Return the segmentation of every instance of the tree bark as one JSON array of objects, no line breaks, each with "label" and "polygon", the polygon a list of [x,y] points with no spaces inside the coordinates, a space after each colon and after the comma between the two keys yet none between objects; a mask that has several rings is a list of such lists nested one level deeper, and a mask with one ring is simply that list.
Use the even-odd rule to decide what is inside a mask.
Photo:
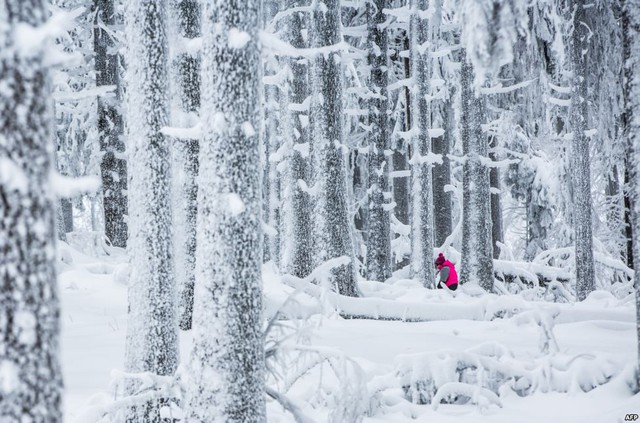
[{"label": "tree bark", "polygon": [[570,55],[573,67],[573,76],[569,122],[572,133],[572,167],[573,203],[573,222],[575,233],[576,290],[578,300],[583,301],[595,288],[595,274],[593,252],[592,225],[592,210],[589,137],[585,135],[589,96],[587,85],[588,77],[586,73],[586,60],[589,44],[589,33],[596,28],[589,29],[584,23],[586,16],[585,4],[583,0],[573,0],[569,2],[573,25],[573,32],[570,39]]},{"label": "tree bark", "polygon": [[[355,255],[351,233],[353,229],[347,202],[347,179],[343,138],[343,84],[340,52],[334,49],[331,53],[317,55],[313,60],[311,71],[312,100],[311,105],[311,138],[314,143],[312,147],[313,181],[317,191],[314,207],[315,224],[314,247],[317,259],[315,265],[330,259],[345,256],[349,257],[351,263],[332,270],[331,283],[341,295],[358,296],[355,267]],[[323,11],[316,5],[313,11],[309,34],[312,49],[336,45],[342,41],[340,17],[340,2],[336,0],[325,0]]]},{"label": "tree bark", "polygon": [[376,0],[367,3],[368,51],[368,63],[371,69],[370,83],[369,118],[370,129],[368,163],[368,193],[369,197],[368,209],[366,273],[369,280],[384,281],[391,276],[391,236],[389,211],[385,209],[385,195],[389,190],[389,164],[385,155],[386,151],[390,149],[388,114],[389,102],[387,89],[388,81],[388,37],[386,28],[382,27],[387,17],[383,12],[386,4],[386,0]]},{"label": "tree bark", "polygon": [[410,7],[412,14],[410,20],[410,42],[411,72],[413,80],[412,97],[411,103],[413,120],[412,133],[412,143],[413,151],[411,172],[412,194],[411,235],[411,269],[412,277],[420,281],[424,286],[435,287],[435,275],[433,263],[433,244],[434,240],[433,215],[433,208],[432,165],[428,161],[432,142],[429,132],[431,128],[431,107],[427,98],[430,94],[431,64],[430,47],[424,48],[431,40],[429,29],[430,24],[429,19],[421,17],[429,8],[429,0],[410,0]]},{"label": "tree bark", "polygon": [[433,153],[438,154],[442,156],[442,164],[435,163],[433,169],[433,189],[435,246],[439,248],[443,246],[447,238],[452,232],[452,205],[451,192],[446,192],[445,187],[451,184],[451,171],[450,160],[448,155],[453,144],[453,133],[455,124],[453,107],[451,101],[447,100],[441,107],[442,121],[444,132],[443,136],[432,139],[432,145]]},{"label": "tree bark", "polygon": [[[129,286],[129,315],[127,332],[125,366],[128,372],[149,372],[160,375],[173,375],[178,363],[178,340],[177,311],[172,241],[172,218],[170,204],[170,175],[171,171],[170,140],[161,133],[161,129],[169,124],[168,73],[168,49],[166,0],[132,0],[126,6],[126,32],[129,43],[127,52],[128,114],[130,213],[130,232],[129,253],[133,270]],[[128,418],[132,422],[145,422],[158,421],[161,401],[155,400],[132,410]],[[130,391],[137,389],[137,384],[131,384]]]},{"label": "tree bark", "polygon": [[0,5],[0,73],[3,87],[0,91],[0,213],[0,336],[3,342],[0,351],[0,374],[3,382],[0,397],[0,422],[62,422],[62,376],[59,357],[60,311],[55,263],[56,257],[56,243],[55,236],[56,220],[50,173],[54,170],[53,157],[55,136],[52,131],[54,120],[48,65],[44,64],[46,52],[43,44],[24,46],[24,40],[16,36],[20,26],[31,31],[42,31],[49,13],[44,0],[4,0]]},{"label": "tree bark", "polygon": [[[492,232],[492,256],[495,260],[500,258],[500,248],[499,244],[504,243],[502,213],[500,173],[498,167],[492,167],[489,172],[491,195],[491,210]],[[493,162],[498,161],[495,152],[491,151],[489,154],[489,159]],[[497,139],[495,136],[491,138],[490,147],[493,148],[497,146]]]},{"label": "tree bark", "polygon": [[466,159],[463,168],[463,225],[461,279],[463,283],[477,283],[488,292],[492,291],[494,279],[492,253],[492,236],[491,219],[487,219],[491,214],[489,171],[481,160],[488,157],[488,141],[480,126],[486,119],[484,99],[475,95],[473,87],[474,72],[471,64],[467,61],[466,54],[462,53],[461,89],[461,135],[463,147],[463,153]]},{"label": "tree bark", "polygon": [[[311,200],[309,194],[302,189],[301,181],[310,186],[309,139],[309,126],[302,123],[309,121],[309,111],[301,111],[289,105],[302,105],[309,95],[309,66],[307,62],[292,58],[285,58],[281,64],[291,70],[281,98],[281,110],[283,118],[283,142],[287,145],[290,152],[283,182],[283,214],[282,225],[283,229],[282,268],[283,272],[302,278],[308,276],[312,269],[312,247],[310,234],[312,233]],[[304,22],[299,13],[294,13],[287,16],[283,22],[282,37],[295,48],[304,48],[309,46],[303,36]],[[285,10],[299,6],[302,2],[298,0],[282,0]]]},{"label": "tree bark", "polygon": [[114,0],[93,0],[93,10],[96,15],[96,20],[94,28],[94,46],[95,58],[96,86],[116,86],[116,98],[98,97],[98,129],[100,141],[100,146],[103,156],[100,164],[102,179],[103,204],[105,227],[105,235],[114,246],[126,248],[128,232],[126,220],[127,212],[127,164],[124,157],[125,151],[125,145],[122,138],[123,128],[123,122],[120,110],[119,86],[120,82],[118,71],[118,57],[111,35],[100,26],[113,26],[115,22]]},{"label": "tree bark", "polygon": [[[172,180],[173,212],[175,252],[176,282],[178,293],[178,313],[179,325],[182,330],[191,330],[193,307],[193,297],[195,278],[197,197],[197,187],[199,139],[178,139],[173,142],[172,166],[175,170]],[[175,59],[174,68],[179,106],[181,113],[172,119],[175,127],[195,127],[200,106],[200,58],[183,52]],[[183,37],[185,42],[200,36],[200,8],[198,0],[173,0],[171,4],[172,13],[178,30],[176,36]]]},{"label": "tree bark", "polygon": [[262,423],[266,421],[264,342],[262,328],[262,198],[259,129],[261,84],[262,69],[258,36],[259,18],[259,2],[255,0],[214,0],[205,3],[203,16],[202,89],[201,119],[203,138],[200,147],[200,180],[208,183],[200,185],[198,195],[198,229],[194,315],[194,337],[190,363],[190,379],[186,401],[186,419],[190,422]]},{"label": "tree bark", "polygon": [[[640,65],[640,4],[634,0],[625,0],[623,8],[622,25],[624,49],[623,53],[625,82],[623,89],[625,119],[627,123],[624,129],[631,160],[628,161],[630,176],[631,221],[634,238],[632,239],[634,257],[640,256],[640,212],[638,208],[640,204],[640,163],[637,159],[640,154],[640,123],[637,118],[640,111],[640,74],[637,70]],[[640,272],[635,272],[634,283],[636,298],[636,319],[638,355],[633,389],[636,393],[640,391]]]}]

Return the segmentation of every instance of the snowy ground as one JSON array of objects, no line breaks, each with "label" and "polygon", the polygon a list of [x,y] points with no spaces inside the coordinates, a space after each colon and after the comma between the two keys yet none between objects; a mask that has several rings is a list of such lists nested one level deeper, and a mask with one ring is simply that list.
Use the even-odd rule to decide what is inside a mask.
[{"label": "snowy ground", "polygon": [[[597,292],[583,304],[573,305],[523,301],[522,296],[481,298],[461,293],[453,297],[447,293],[424,290],[407,281],[399,281],[392,285],[362,284],[365,294],[378,297],[375,307],[384,307],[392,300],[419,315],[426,315],[442,309],[450,320],[412,323],[397,321],[346,320],[336,316],[313,316],[305,324],[309,331],[309,349],[320,347],[322,356],[334,357],[333,368],[341,362],[337,380],[327,368],[316,368],[298,379],[290,379],[288,397],[298,403],[312,422],[350,422],[349,411],[330,415],[328,405],[359,408],[367,412],[364,422],[506,422],[577,422],[622,422],[628,413],[640,413],[640,396],[631,396],[627,387],[636,355],[635,311],[629,298],[618,299],[606,292]],[[99,248],[88,248],[84,242],[83,253],[63,245],[60,284],[63,330],[62,346],[66,394],[66,422],[92,422],[89,412],[115,395],[111,387],[112,369],[122,369],[126,328],[126,270],[123,254],[100,255]],[[401,387],[428,374],[446,384],[453,357],[474,361],[496,356],[496,362],[509,369],[526,368],[536,392],[520,397],[506,384],[499,389],[499,405],[492,404],[491,397],[474,393],[475,404],[416,405],[409,402]],[[265,266],[265,286],[269,314],[291,291]],[[541,351],[541,326],[535,322],[557,313],[553,330],[559,351],[550,353]],[[270,422],[293,422],[291,417],[272,401],[269,405]],[[189,334],[182,334],[182,357],[188,357]],[[301,298],[302,304],[298,310],[314,310],[314,300]],[[583,392],[579,385],[600,384],[603,379],[609,382],[588,392]],[[349,379],[346,387],[339,384],[340,372]],[[487,320],[495,313],[504,317]],[[466,319],[455,319],[458,312]]]}]

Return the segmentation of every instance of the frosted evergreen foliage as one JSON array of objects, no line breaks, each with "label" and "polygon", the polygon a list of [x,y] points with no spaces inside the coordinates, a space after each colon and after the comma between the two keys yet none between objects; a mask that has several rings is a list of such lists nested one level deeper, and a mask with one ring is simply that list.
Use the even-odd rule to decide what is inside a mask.
[{"label": "frosted evergreen foliage", "polygon": [[[311,271],[312,262],[311,253],[311,201],[310,194],[302,188],[310,182],[309,109],[301,107],[309,96],[308,80],[309,60],[292,57],[283,57],[280,62],[288,78],[281,88],[280,107],[282,114],[282,126],[283,142],[287,147],[288,154],[282,185],[283,198],[282,239],[283,245],[281,263],[282,271],[301,278],[306,277]],[[309,45],[303,36],[305,21],[300,13],[289,13],[282,20],[281,37],[295,48],[304,48]],[[288,0],[283,3],[288,11],[300,4],[299,0]]]},{"label": "frosted evergreen foliage", "polygon": [[29,42],[29,37],[36,35],[48,16],[44,0],[4,0],[0,5],[0,196],[0,284],[0,377],[2,384],[0,391],[0,422],[62,422],[62,377],[59,359],[59,323],[60,309],[57,291],[54,200],[51,195],[50,173],[53,169],[53,107],[50,94],[50,78],[44,60],[49,43],[35,44]]},{"label": "frosted evergreen foliage", "polygon": [[387,30],[383,25],[386,19],[384,11],[386,0],[377,0],[367,3],[368,53],[368,63],[371,69],[370,81],[369,120],[370,130],[369,141],[370,145],[368,161],[369,200],[367,214],[368,220],[367,255],[366,259],[367,277],[370,280],[384,281],[391,276],[391,242],[390,215],[388,209],[385,205],[385,195],[389,188],[389,171],[390,165],[385,154],[390,147],[388,114],[389,104],[389,97],[387,89],[388,82],[388,56],[387,51],[388,39]]},{"label": "frosted evergreen foliage", "polygon": [[431,138],[429,132],[431,128],[431,110],[429,102],[431,71],[429,19],[424,17],[429,6],[429,0],[411,0],[410,7],[413,12],[411,16],[410,29],[411,74],[414,81],[411,101],[413,121],[412,132],[412,144],[413,152],[411,172],[412,190],[412,214],[411,218],[412,240],[412,275],[426,286],[435,286],[435,275],[433,263],[433,241],[434,236],[433,221],[432,165],[430,161],[431,145]]},{"label": "frosted evergreen foliage", "polygon": [[350,263],[333,270],[333,284],[339,293],[350,296],[358,296],[354,263],[355,257],[351,234],[352,224],[348,211],[347,196],[347,177],[344,157],[346,148],[343,137],[342,70],[340,59],[341,55],[336,45],[342,41],[340,18],[340,2],[336,0],[327,0],[322,7],[315,5],[309,35],[312,48],[334,46],[329,53],[316,55],[311,66],[311,126],[313,174],[314,187],[317,191],[314,208],[314,243],[316,265],[331,259],[345,256],[350,259]]},{"label": "frosted evergreen foliage", "polygon": [[[128,130],[129,184],[130,194],[129,209],[130,235],[128,247],[132,270],[129,286],[129,313],[125,362],[126,370],[131,373],[146,372],[161,375],[172,375],[178,364],[178,347],[175,285],[173,263],[170,199],[170,140],[159,131],[168,124],[168,66],[166,20],[166,1],[136,0],[128,3],[126,11],[128,105]],[[139,407],[130,418],[134,421],[153,421],[159,412],[158,407]],[[131,388],[134,392],[137,387],[133,383]]]},{"label": "frosted evergreen foliage", "polygon": [[485,122],[486,116],[484,98],[476,94],[472,86],[473,70],[472,66],[463,54],[461,78],[461,128],[460,133],[465,160],[463,168],[463,217],[462,260],[460,278],[463,283],[469,282],[478,284],[486,290],[491,291],[493,287],[493,264],[491,226],[489,171],[483,160],[488,157],[488,143],[487,136],[483,133],[481,125]]},{"label": "frosted evergreen foliage", "polygon": [[578,300],[584,300],[590,292],[595,289],[595,274],[593,252],[590,156],[590,138],[586,135],[587,123],[589,94],[587,88],[586,60],[589,49],[589,34],[591,30],[583,24],[585,20],[587,3],[580,0],[569,1],[573,21],[573,30],[570,42],[570,53],[573,72],[569,123],[572,136],[572,154],[573,222],[575,233],[576,286]]},{"label": "frosted evergreen foliage", "polygon": [[265,422],[264,345],[262,330],[262,293],[261,286],[262,242],[261,173],[258,128],[261,83],[260,45],[258,40],[259,4],[258,0],[216,0],[203,4],[202,98],[201,119],[203,137],[200,146],[195,299],[193,321],[193,348],[190,359],[190,380],[185,407],[188,422],[236,422],[240,423]]}]

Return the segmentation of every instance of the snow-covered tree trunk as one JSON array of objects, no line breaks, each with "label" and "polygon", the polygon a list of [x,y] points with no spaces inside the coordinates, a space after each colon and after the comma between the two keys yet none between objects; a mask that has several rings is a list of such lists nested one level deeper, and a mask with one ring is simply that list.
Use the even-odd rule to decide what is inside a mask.
[{"label": "snow-covered tree trunk", "polygon": [[[625,0],[623,4],[622,26],[623,36],[624,84],[623,92],[625,120],[626,118],[625,134],[628,148],[631,155],[628,161],[630,174],[631,220],[634,237],[633,241],[633,257],[640,257],[640,119],[640,71],[638,67],[640,63],[640,3],[635,0]],[[635,271],[634,282],[636,298],[637,355],[637,364],[634,391],[640,391],[640,272]]]},{"label": "snow-covered tree trunk", "polygon": [[203,136],[200,146],[200,165],[198,201],[198,226],[193,346],[190,361],[190,379],[186,402],[186,419],[190,422],[204,422],[249,423],[266,421],[264,343],[262,329],[262,294],[261,285],[262,244],[260,143],[258,135],[262,69],[258,37],[259,17],[259,0],[215,0],[204,3],[203,30],[201,119]]},{"label": "snow-covered tree trunk", "polygon": [[[264,233],[264,260],[272,260],[276,267],[281,267],[281,177],[278,168],[279,162],[270,160],[272,155],[276,155],[282,141],[280,107],[281,103],[280,96],[284,94],[278,85],[272,83],[264,85],[264,100],[262,120],[263,124],[261,145],[263,152],[263,164],[264,174],[263,193],[264,197],[263,206],[263,219],[269,226],[271,230]],[[278,12],[278,5],[276,0],[264,0],[262,6],[262,19],[265,26],[269,24]],[[270,56],[264,63],[264,72],[266,77],[273,77],[278,71],[278,61]]]},{"label": "snow-covered tree trunk", "polygon": [[476,283],[488,291],[492,291],[494,278],[493,269],[491,214],[489,170],[482,160],[488,158],[488,141],[481,128],[486,116],[484,99],[475,93],[473,87],[474,73],[472,65],[467,61],[466,54],[462,54],[461,89],[461,135],[465,160],[463,168],[463,225],[461,279],[462,283]]},{"label": "snow-covered tree trunk", "polygon": [[[499,244],[504,243],[501,196],[500,170],[496,167],[491,167],[489,176],[490,180],[491,200],[490,204],[491,208],[492,234],[492,244],[493,258],[498,259],[500,255],[500,248]],[[497,159],[497,155],[493,151],[489,153],[489,159],[494,163]],[[491,140],[490,147],[493,148],[497,146],[497,137],[493,136]]]},{"label": "snow-covered tree trunk", "polygon": [[573,222],[575,233],[576,291],[578,300],[584,300],[590,292],[595,289],[595,274],[593,253],[592,220],[591,178],[590,165],[590,140],[586,132],[589,95],[587,84],[588,79],[586,62],[588,55],[590,34],[593,29],[588,28],[585,23],[588,4],[582,0],[573,0],[569,2],[573,25],[573,32],[570,39],[570,54],[572,66],[572,86],[569,122],[572,135],[572,150]]},{"label": "snow-covered tree trunk", "polygon": [[[100,163],[102,180],[104,220],[106,236],[114,246],[126,247],[127,241],[127,163],[124,157],[125,151],[125,144],[123,138],[123,122],[121,114],[119,94],[120,90],[116,89],[116,97],[98,97],[98,127],[101,151],[103,155]],[[96,15],[96,21],[94,27],[94,42],[96,81],[96,86],[119,86],[120,80],[118,72],[119,64],[118,55],[111,35],[103,26],[114,27],[115,20],[114,0],[93,0],[93,10]]]},{"label": "snow-covered tree trunk", "polygon": [[[308,184],[310,180],[309,145],[309,133],[308,129],[309,111],[291,106],[302,105],[309,95],[308,82],[309,66],[308,61],[295,58],[287,58],[282,61],[282,66],[288,69],[288,80],[284,85],[281,98],[281,109],[283,125],[283,141],[288,147],[289,155],[283,181],[283,213],[282,224],[283,242],[281,267],[283,272],[302,278],[308,276],[312,269],[311,235],[312,231],[311,210],[311,197],[302,189],[301,182]],[[306,48],[308,44],[303,37],[304,21],[299,13],[292,13],[283,19],[282,38],[296,48]],[[300,5],[300,0],[286,0],[284,11]]]},{"label": "snow-covered tree trunk", "polygon": [[[173,375],[178,363],[178,330],[172,242],[172,221],[170,205],[170,140],[160,132],[168,123],[168,44],[166,26],[166,0],[133,0],[127,3],[126,15],[127,55],[127,100],[129,184],[129,211],[130,233],[128,248],[132,269],[129,285],[129,314],[126,345],[125,365],[128,372],[149,372],[161,375]],[[132,410],[131,421],[158,421],[159,407],[154,404]]]},{"label": "snow-covered tree trunk", "polygon": [[[195,139],[178,139],[173,141],[172,162],[173,171],[172,186],[172,195],[175,253],[175,274],[178,293],[178,316],[180,329],[191,330],[195,270],[197,198],[197,185],[199,141]],[[200,58],[184,52],[176,56],[173,68],[177,100],[180,112],[172,116],[173,126],[186,128],[196,126],[200,104]],[[200,35],[200,8],[198,0],[172,0],[171,7],[176,35],[183,38],[176,43],[185,44]]]},{"label": "snow-covered tree trunk", "polygon": [[352,226],[347,203],[347,178],[343,137],[343,89],[341,56],[339,44],[342,40],[340,17],[340,2],[336,0],[326,0],[322,6],[315,4],[309,31],[309,37],[312,48],[330,48],[331,52],[316,55],[311,66],[311,85],[312,89],[311,112],[311,125],[313,180],[316,191],[314,216],[316,220],[314,226],[314,244],[317,265],[329,259],[346,256],[351,262],[332,271],[332,284],[341,295],[358,296],[355,267],[355,255],[351,236]]},{"label": "snow-covered tree trunk", "polygon": [[442,125],[444,131],[443,135],[432,140],[432,145],[433,153],[442,156],[442,163],[434,164],[433,171],[433,192],[434,214],[434,242],[436,247],[442,247],[448,237],[452,232],[452,207],[451,192],[446,192],[445,187],[451,184],[451,168],[449,156],[454,141],[453,134],[455,128],[454,109],[451,101],[448,100],[440,105],[440,110]]},{"label": "snow-covered tree trunk", "polygon": [[368,43],[368,62],[371,72],[370,78],[369,123],[370,127],[369,140],[368,170],[369,194],[368,209],[366,275],[369,280],[384,281],[391,276],[390,212],[384,208],[389,203],[385,198],[389,190],[389,163],[385,154],[390,147],[388,116],[389,102],[387,90],[388,80],[388,40],[387,29],[383,25],[387,16],[382,12],[386,5],[386,0],[374,0],[366,4],[367,13]]},{"label": "snow-covered tree trunk", "polygon": [[35,45],[24,37],[41,30],[49,13],[43,0],[5,0],[0,3],[0,77],[3,87],[0,91],[0,311],[0,380],[0,422],[62,422],[62,377],[59,359],[59,324],[60,308],[57,293],[55,234],[55,209],[50,176],[53,170],[54,139],[53,126],[54,120],[49,81],[48,66],[43,61],[47,43]]},{"label": "snow-covered tree trunk", "polygon": [[429,133],[431,125],[431,113],[430,102],[427,98],[430,94],[431,66],[429,20],[425,16],[429,7],[429,0],[411,0],[409,4],[412,11],[410,22],[410,38],[411,74],[413,79],[412,96],[412,114],[413,118],[412,137],[411,181],[412,185],[411,240],[411,267],[412,277],[419,280],[425,286],[432,287],[435,283],[435,275],[433,263],[433,243],[434,239],[433,220],[433,210],[432,165],[429,160],[431,151],[431,138]]}]

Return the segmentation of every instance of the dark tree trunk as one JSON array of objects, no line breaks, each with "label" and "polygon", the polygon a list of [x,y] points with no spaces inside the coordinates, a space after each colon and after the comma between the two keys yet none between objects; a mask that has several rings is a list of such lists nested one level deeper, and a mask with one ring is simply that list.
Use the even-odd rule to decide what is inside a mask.
[{"label": "dark tree trunk", "polygon": [[463,283],[469,282],[476,283],[489,292],[493,290],[493,266],[492,241],[490,191],[489,171],[481,159],[488,157],[488,141],[480,126],[486,121],[485,103],[484,99],[475,95],[473,87],[474,72],[464,53],[462,59],[461,86],[461,135],[463,147],[463,153],[466,158],[463,169],[463,225],[461,279]]},{"label": "dark tree trunk", "polygon": [[[504,243],[503,226],[502,215],[500,173],[498,167],[491,167],[490,172],[491,203],[492,238],[493,258],[498,259],[500,255],[500,249],[499,244]],[[489,151],[489,159],[494,163],[497,159],[494,151]],[[496,137],[492,137],[490,144],[490,148],[496,147],[497,143]]]},{"label": "dark tree trunk", "polygon": [[[176,177],[173,184],[174,228],[176,275],[176,283],[179,297],[178,310],[179,325],[182,330],[191,329],[195,272],[196,236],[198,155],[199,151],[199,139],[179,139],[173,143],[173,162]],[[176,60],[175,66],[179,99],[183,115],[183,119],[173,119],[177,127],[190,127],[195,125],[200,106],[200,58],[183,53]],[[179,35],[187,39],[192,39],[200,36],[200,8],[198,0],[173,0],[172,9],[179,27]]]},{"label": "dark tree trunk", "polygon": [[19,27],[28,27],[30,31],[42,31],[49,14],[48,8],[43,0],[4,0],[0,5],[0,77],[3,87],[0,91],[0,208],[0,335],[1,342],[0,355],[2,386],[0,390],[0,422],[37,422],[62,423],[62,376],[59,358],[60,308],[55,264],[56,256],[55,226],[56,218],[50,175],[54,168],[53,156],[55,135],[51,131],[54,125],[53,105],[51,101],[50,80],[45,61],[45,45],[33,45],[26,54],[20,40],[15,38]]},{"label": "dark tree trunk", "polygon": [[385,195],[389,189],[389,166],[385,152],[390,148],[388,116],[389,103],[387,90],[388,80],[388,40],[387,29],[381,26],[386,21],[386,16],[383,12],[386,0],[376,0],[367,3],[368,37],[369,50],[368,55],[368,63],[371,69],[370,86],[372,97],[369,101],[369,122],[370,126],[368,164],[368,208],[366,274],[368,280],[384,281],[391,276],[391,261],[390,216],[389,211],[385,209]]},{"label": "dark tree trunk", "polygon": [[[116,91],[117,97],[98,97],[98,127],[102,156],[101,167],[105,229],[105,235],[114,246],[121,247],[126,247],[127,239],[127,166],[124,156],[125,152],[125,145],[122,138],[123,124],[120,108],[119,88]],[[114,0],[94,0],[93,7],[96,17],[94,25],[94,42],[96,81],[96,86],[114,86],[119,87],[120,81],[118,70],[118,55],[115,51],[114,43],[109,33],[100,27],[100,23],[107,26],[113,26],[115,22]]]},{"label": "dark tree trunk", "polygon": [[575,232],[576,288],[578,300],[583,301],[595,288],[595,274],[593,252],[592,225],[592,211],[589,137],[585,135],[589,96],[587,84],[588,77],[586,64],[590,32],[597,28],[588,28],[584,23],[586,19],[586,3],[582,0],[571,0],[569,4],[569,11],[573,17],[573,33],[570,40],[570,56],[573,67],[573,85],[569,120],[572,133],[572,173],[573,197],[573,221]]},{"label": "dark tree trunk", "polygon": [[[341,295],[358,296],[355,267],[355,256],[351,233],[353,224],[349,214],[347,199],[347,178],[344,154],[342,150],[343,141],[343,89],[341,55],[337,50],[330,53],[318,55],[313,60],[311,75],[312,96],[311,111],[313,170],[313,181],[318,190],[315,203],[315,239],[316,265],[330,259],[347,256],[351,262],[332,271],[332,284]],[[342,41],[340,14],[340,2],[336,0],[326,0],[322,9],[318,6],[314,7],[309,34],[312,48],[333,46]]]},{"label": "dark tree trunk", "polygon": [[[640,199],[640,164],[637,158],[640,153],[640,127],[637,116],[640,112],[640,73],[637,69],[640,64],[640,6],[637,1],[624,0],[622,21],[623,37],[624,82],[623,92],[624,98],[625,119],[627,123],[624,127],[628,150],[632,155],[627,156],[636,160],[629,160],[630,197],[631,201],[631,222],[634,236],[633,243],[633,252],[635,257],[640,256],[640,216],[637,206]],[[636,343],[638,347],[636,362],[636,369],[633,387],[634,392],[640,392],[640,272],[635,272],[634,284],[636,296]]]},{"label": "dark tree trunk", "polygon": [[[283,182],[283,215],[282,224],[283,230],[282,267],[283,271],[301,278],[308,276],[312,269],[312,248],[310,235],[312,231],[311,208],[311,199],[308,193],[303,190],[299,180],[310,186],[309,127],[302,124],[302,119],[309,120],[309,111],[299,111],[289,105],[302,105],[309,95],[309,66],[307,62],[293,58],[283,59],[283,65],[288,66],[291,71],[288,83],[281,98],[281,108],[283,119],[283,142],[291,149]],[[283,23],[283,38],[296,48],[304,48],[309,46],[302,35],[305,21],[297,12],[287,16]],[[301,0],[283,0],[285,10],[302,5]]]},{"label": "dark tree trunk", "polygon": [[451,183],[451,173],[450,160],[448,155],[453,144],[454,118],[454,111],[450,100],[441,105],[442,120],[444,132],[443,136],[432,139],[433,153],[441,155],[443,160],[442,164],[435,164],[433,168],[433,192],[434,214],[434,243],[436,247],[442,247],[448,237],[452,232],[452,207],[451,192],[446,192],[445,187]]}]

